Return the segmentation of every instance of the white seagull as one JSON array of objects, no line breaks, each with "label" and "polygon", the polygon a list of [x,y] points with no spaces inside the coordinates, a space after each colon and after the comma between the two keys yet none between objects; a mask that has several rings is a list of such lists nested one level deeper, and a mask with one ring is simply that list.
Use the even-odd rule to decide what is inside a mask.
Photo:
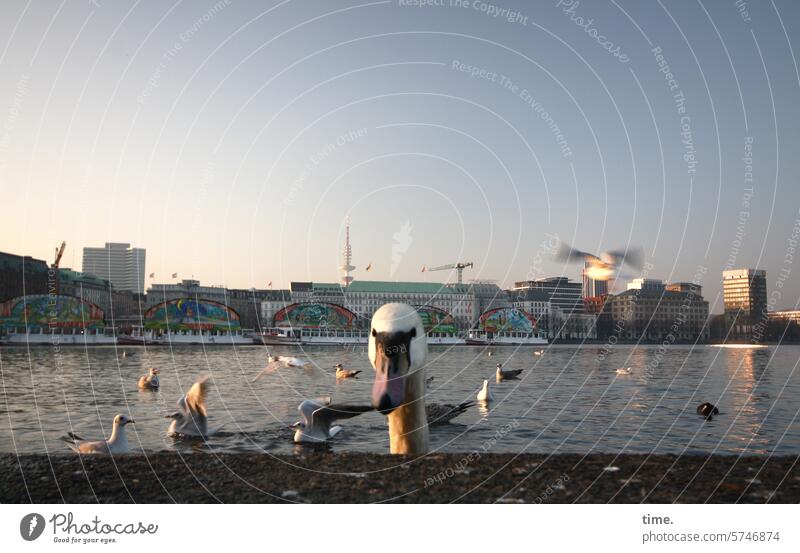
[{"label": "white seagull", "polygon": [[263,375],[272,373],[284,367],[291,368],[302,368],[306,369],[312,366],[309,361],[297,357],[281,356],[274,356],[270,355],[268,358],[268,365],[255,377],[253,381],[257,380],[263,376]]},{"label": "white seagull", "polygon": [[489,386],[489,379],[484,379],[482,389],[478,393],[476,399],[480,402],[488,402],[493,401],[493,395]]},{"label": "white seagull", "polygon": [[555,255],[556,260],[568,262],[583,261],[585,265],[584,273],[590,279],[604,281],[610,280],[621,270],[623,262],[636,269],[641,269],[643,265],[643,253],[641,248],[628,248],[624,250],[612,251],[607,251],[597,255],[575,249],[565,243],[561,243]]},{"label": "white seagull", "polygon": [[159,389],[160,384],[158,374],[161,372],[156,368],[152,367],[148,369],[148,374],[140,377],[138,383],[138,389],[151,389],[155,390]]},{"label": "white seagull", "polygon": [[631,367],[627,367],[623,368],[620,368],[616,369],[616,374],[619,375],[629,375],[633,372],[632,371]]},{"label": "white seagull", "polygon": [[295,429],[294,443],[319,443],[324,442],[332,438],[342,430],[341,426],[331,426],[332,421],[353,417],[374,409],[371,405],[349,405],[337,404],[331,405],[331,398],[326,396],[311,400],[305,400],[298,407],[298,411],[303,415],[303,421],[297,422],[290,427]]},{"label": "white seagull", "polygon": [[534,351],[533,354],[535,356],[540,356],[544,354],[544,350],[536,350],[538,351]]},{"label": "white seagull", "polygon": [[166,416],[172,419],[168,432],[169,436],[194,436],[203,437],[212,435],[216,430],[208,431],[208,416],[205,404],[208,392],[209,382],[209,375],[203,375],[194,383],[186,394],[177,401],[178,411]]},{"label": "white seagull", "polygon": [[113,424],[112,433],[108,440],[94,441],[86,441],[71,432],[67,434],[73,443],[69,444],[70,449],[80,454],[116,454],[129,453],[130,449],[124,426],[135,421],[122,414],[119,414],[114,417]]}]

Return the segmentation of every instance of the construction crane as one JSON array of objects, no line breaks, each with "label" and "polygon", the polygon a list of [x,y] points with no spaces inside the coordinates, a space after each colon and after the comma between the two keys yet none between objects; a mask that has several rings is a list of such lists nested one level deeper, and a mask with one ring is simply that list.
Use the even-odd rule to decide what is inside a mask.
[{"label": "construction crane", "polygon": [[427,271],[430,272],[444,270],[457,269],[457,280],[458,284],[462,284],[462,279],[463,269],[471,267],[475,267],[474,266],[473,262],[459,262],[445,265],[432,268],[423,268],[423,272]]},{"label": "construction crane", "polygon": [[55,293],[58,294],[59,292],[59,268],[60,262],[63,256],[66,245],[66,241],[62,241],[61,245],[55,249],[55,257],[54,262],[51,266],[54,272]]}]

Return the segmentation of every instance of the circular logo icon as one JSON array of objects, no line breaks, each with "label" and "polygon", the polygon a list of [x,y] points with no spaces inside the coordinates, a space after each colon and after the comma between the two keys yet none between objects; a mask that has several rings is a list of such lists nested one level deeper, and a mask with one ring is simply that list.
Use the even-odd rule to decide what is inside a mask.
[{"label": "circular logo icon", "polygon": [[45,519],[41,514],[35,513],[31,513],[24,516],[20,523],[20,533],[22,538],[26,541],[33,541],[40,537],[45,528]]}]

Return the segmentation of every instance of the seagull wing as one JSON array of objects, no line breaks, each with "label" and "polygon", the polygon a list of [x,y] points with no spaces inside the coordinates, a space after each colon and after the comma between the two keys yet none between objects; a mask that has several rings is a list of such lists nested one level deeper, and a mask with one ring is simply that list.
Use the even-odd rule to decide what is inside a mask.
[{"label": "seagull wing", "polygon": [[268,363],[267,367],[262,370],[253,380],[254,381],[259,379],[266,374],[270,374],[273,373],[283,366],[283,364],[279,358]]},{"label": "seagull wing", "polygon": [[207,417],[207,413],[205,403],[207,397],[209,384],[209,375],[204,375],[195,382],[185,396],[185,404],[189,411],[193,415],[198,414],[203,417]]},{"label": "seagull wing", "polygon": [[331,423],[336,420],[351,418],[375,409],[370,405],[329,404],[321,406],[312,413],[312,422],[325,428],[329,428]]},{"label": "seagull wing", "polygon": [[306,427],[311,427],[313,422],[313,415],[316,410],[330,404],[331,398],[328,396],[324,396],[311,400],[305,400],[298,406],[298,410],[303,417],[303,421]]},{"label": "seagull wing", "polygon": [[554,256],[556,260],[569,262],[584,261],[601,261],[597,256],[574,248],[562,241],[557,249]]},{"label": "seagull wing", "polygon": [[624,262],[634,268],[639,269],[643,268],[643,261],[644,255],[641,248],[632,248],[625,250],[616,250],[605,252],[603,255],[611,260],[613,265],[619,267]]}]

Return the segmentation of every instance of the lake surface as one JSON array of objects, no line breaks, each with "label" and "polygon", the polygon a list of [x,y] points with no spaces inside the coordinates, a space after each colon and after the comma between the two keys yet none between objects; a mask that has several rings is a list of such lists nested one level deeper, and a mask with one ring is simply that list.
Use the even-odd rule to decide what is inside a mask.
[{"label": "lake surface", "polygon": [[[784,346],[753,349],[673,346],[662,352],[656,347],[615,346],[606,354],[593,346],[550,346],[542,356],[534,356],[531,349],[494,348],[491,358],[483,348],[431,348],[427,371],[435,380],[427,401],[454,403],[473,399],[484,378],[490,378],[495,400],[488,409],[476,406],[450,424],[431,429],[432,449],[448,452],[649,453],[800,454],[800,377],[797,372],[800,347]],[[297,405],[304,399],[330,394],[336,402],[369,403],[373,373],[364,350],[271,348],[273,353],[304,356],[326,370],[314,378],[301,369],[285,369],[252,382],[253,377],[267,364],[265,347],[221,348],[127,348],[136,355],[122,358],[122,348],[106,347],[53,349],[53,347],[0,347],[0,452],[71,454],[59,437],[69,430],[92,440],[109,434],[114,414],[126,413],[137,422],[128,428],[131,447],[149,452],[161,450],[289,453],[298,451],[286,426],[298,420]],[[212,427],[223,425],[222,431],[205,443],[176,442],[165,435],[169,422],[164,416],[196,378],[205,372],[214,376],[207,406]],[[344,431],[329,444],[333,451],[388,452],[388,434],[384,417],[373,412],[343,422]],[[137,380],[150,365],[161,369],[161,391],[138,391]],[[494,365],[502,360],[506,368],[525,368],[523,380],[495,384]],[[338,362],[364,371],[358,380],[336,381],[331,366]],[[708,422],[695,414],[696,406],[706,400],[719,406],[721,415]],[[616,367],[632,367],[631,375],[616,375]]]}]

